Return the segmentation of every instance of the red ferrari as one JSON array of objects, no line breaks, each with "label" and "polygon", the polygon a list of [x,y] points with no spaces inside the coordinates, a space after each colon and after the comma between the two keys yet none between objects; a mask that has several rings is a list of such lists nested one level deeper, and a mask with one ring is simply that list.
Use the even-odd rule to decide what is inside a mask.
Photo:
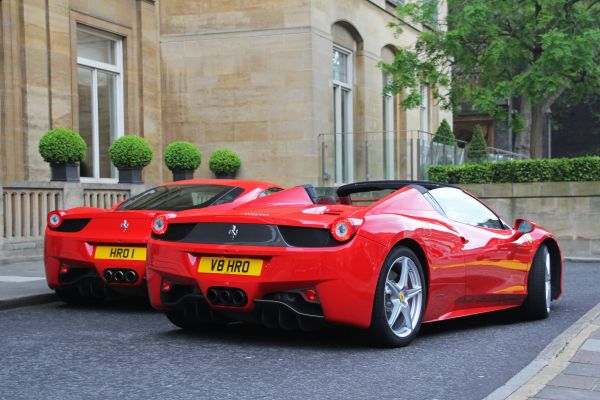
[{"label": "red ferrari", "polygon": [[110,210],[86,207],[52,211],[48,215],[44,247],[45,270],[48,284],[64,302],[77,304],[102,300],[111,290],[132,295],[146,294],[145,284],[146,244],[151,232],[151,220],[156,213],[167,211],[173,212],[189,209],[202,209],[209,207],[222,211],[284,189],[270,183],[239,180],[189,180],[165,184],[146,191],[121,203]]},{"label": "red ferrari", "polygon": [[208,323],[232,320],[254,320],[271,327],[310,329],[322,322],[345,324],[367,329],[378,343],[393,346],[405,346],[416,336],[422,323],[517,307],[532,319],[548,317],[552,300],[560,297],[562,290],[562,258],[556,236],[526,220],[518,219],[512,228],[474,196],[457,187],[427,182],[399,181],[380,181],[349,184],[338,188],[336,197],[318,197],[311,186],[295,187],[245,204],[223,213],[216,210],[202,214],[188,211],[176,215],[164,214],[155,216],[152,225],[153,233],[148,245],[148,289],[153,307],[164,311],[171,322],[184,329],[197,329]]}]

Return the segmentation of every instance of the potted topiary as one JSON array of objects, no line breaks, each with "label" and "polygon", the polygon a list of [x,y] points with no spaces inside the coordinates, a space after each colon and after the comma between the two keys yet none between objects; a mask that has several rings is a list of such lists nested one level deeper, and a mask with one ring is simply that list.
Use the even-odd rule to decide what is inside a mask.
[{"label": "potted topiary", "polygon": [[139,136],[131,135],[127,135],[115,140],[110,147],[108,153],[112,162],[119,171],[119,183],[143,183],[142,174],[142,169],[151,162],[153,155],[153,151],[147,140]]},{"label": "potted topiary", "polygon": [[241,165],[241,161],[239,155],[235,151],[227,149],[216,149],[211,155],[209,161],[209,169],[215,174],[216,178],[225,179],[233,179],[235,176]]},{"label": "potted topiary", "polygon": [[87,145],[79,133],[63,128],[55,128],[43,135],[39,143],[39,152],[43,159],[51,165],[51,181],[58,181],[79,182],[79,167],[78,163],[86,159]]},{"label": "potted topiary", "polygon": [[201,162],[201,152],[195,145],[189,142],[181,141],[169,144],[165,150],[164,158],[166,166],[172,171],[173,177],[173,181],[192,179],[194,172],[199,166]]}]

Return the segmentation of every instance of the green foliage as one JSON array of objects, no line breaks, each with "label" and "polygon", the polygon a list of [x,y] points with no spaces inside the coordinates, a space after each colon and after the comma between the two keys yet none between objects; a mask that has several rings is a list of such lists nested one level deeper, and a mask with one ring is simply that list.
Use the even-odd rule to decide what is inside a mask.
[{"label": "green foliage", "polygon": [[232,150],[226,149],[217,149],[211,154],[209,162],[209,168],[213,173],[218,174],[233,174],[240,168],[241,164],[241,160],[238,154]]},{"label": "green foliage", "polygon": [[150,164],[154,154],[152,149],[147,140],[139,136],[131,135],[126,135],[114,141],[110,147],[108,153],[113,164],[118,168],[129,167],[138,168],[142,168]]},{"label": "green foliage", "polygon": [[429,180],[436,182],[456,184],[487,183],[508,183],[577,181],[600,181],[600,156],[587,157],[529,160],[476,164],[467,164],[459,166],[430,166],[428,170]]},{"label": "green foliage", "polygon": [[194,170],[198,168],[201,162],[201,152],[195,145],[189,142],[181,141],[170,143],[165,150],[164,159],[169,170]]},{"label": "green foliage", "polygon": [[82,137],[76,132],[69,129],[61,128],[55,128],[44,134],[40,140],[38,149],[40,154],[45,161],[52,164],[58,164],[73,163],[82,161],[86,159],[87,146]]},{"label": "green foliage", "polygon": [[467,160],[470,162],[481,163],[487,161],[487,144],[483,135],[482,129],[480,125],[476,125],[470,142],[468,146],[467,153]]},{"label": "green foliage", "polygon": [[[596,0],[448,0],[448,7],[451,11],[445,21],[441,21],[439,29],[424,30],[413,46],[399,49],[392,64],[380,63],[381,68],[390,78],[390,83],[384,91],[395,94],[406,90],[407,94],[402,101],[403,107],[414,108],[420,105],[420,84],[430,85],[435,96],[445,107],[455,107],[464,102],[472,103],[477,109],[499,119],[508,118],[501,104],[510,96],[521,98],[523,104],[530,104],[529,110],[522,108],[523,113],[531,112],[532,107],[544,111],[566,90],[578,93],[600,93],[600,22],[600,2]],[[404,21],[432,26],[432,4],[440,1],[432,0],[424,2],[416,1],[397,8],[401,22],[389,24],[400,34],[405,26]],[[526,130],[523,118],[513,118],[515,131]],[[448,87],[448,92],[436,89]]]},{"label": "green foliage", "polygon": [[433,142],[444,144],[456,147],[457,143],[456,138],[449,124],[446,119],[443,119],[434,136]]}]

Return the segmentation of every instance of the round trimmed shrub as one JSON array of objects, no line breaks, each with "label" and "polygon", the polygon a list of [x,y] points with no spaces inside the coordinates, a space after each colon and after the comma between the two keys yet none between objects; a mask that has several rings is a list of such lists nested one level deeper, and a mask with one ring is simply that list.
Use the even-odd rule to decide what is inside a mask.
[{"label": "round trimmed shrub", "polygon": [[217,149],[211,154],[209,162],[209,168],[213,173],[218,174],[234,174],[238,171],[241,166],[241,160],[239,156],[235,151],[228,149]]},{"label": "round trimmed shrub", "polygon": [[168,169],[172,171],[177,170],[194,170],[198,168],[201,162],[201,152],[195,145],[189,142],[181,141],[177,142],[174,142],[168,145],[165,150],[164,159]]},{"label": "round trimmed shrub", "polygon": [[153,151],[147,140],[139,136],[133,135],[126,135],[114,141],[110,147],[108,153],[113,164],[118,168],[142,168],[150,164],[153,156]]},{"label": "round trimmed shrub", "polygon": [[45,161],[51,164],[59,164],[74,163],[82,161],[86,159],[87,146],[82,137],[76,132],[72,130],[64,128],[55,128],[44,134],[40,140],[38,148],[40,154]]}]

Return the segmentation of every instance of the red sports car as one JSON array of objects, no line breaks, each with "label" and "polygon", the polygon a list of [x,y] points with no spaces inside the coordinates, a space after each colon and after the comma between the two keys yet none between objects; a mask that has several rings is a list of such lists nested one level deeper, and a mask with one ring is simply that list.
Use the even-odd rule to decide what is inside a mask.
[{"label": "red sports car", "polygon": [[87,303],[103,299],[108,292],[107,287],[125,294],[146,294],[145,284],[146,244],[151,232],[151,220],[157,212],[186,210],[210,207],[222,211],[283,189],[270,183],[239,180],[189,180],[170,183],[153,188],[127,200],[109,210],[86,207],[53,211],[48,214],[44,251],[46,277],[49,287],[55,290],[60,298],[69,303]]},{"label": "red sports car", "polygon": [[148,288],[153,307],[166,311],[167,317],[180,328],[197,329],[207,323],[226,320],[255,320],[271,327],[310,329],[321,322],[345,324],[368,329],[379,344],[404,346],[416,336],[422,323],[516,307],[532,318],[545,318],[549,314],[551,301],[562,293],[562,258],[556,236],[526,220],[518,219],[512,228],[474,196],[457,187],[427,182],[399,181],[380,181],[349,184],[338,188],[336,197],[318,197],[311,186],[291,188],[222,213],[216,210],[205,215],[187,211],[177,215],[159,214],[153,219],[153,233],[148,246]]}]

